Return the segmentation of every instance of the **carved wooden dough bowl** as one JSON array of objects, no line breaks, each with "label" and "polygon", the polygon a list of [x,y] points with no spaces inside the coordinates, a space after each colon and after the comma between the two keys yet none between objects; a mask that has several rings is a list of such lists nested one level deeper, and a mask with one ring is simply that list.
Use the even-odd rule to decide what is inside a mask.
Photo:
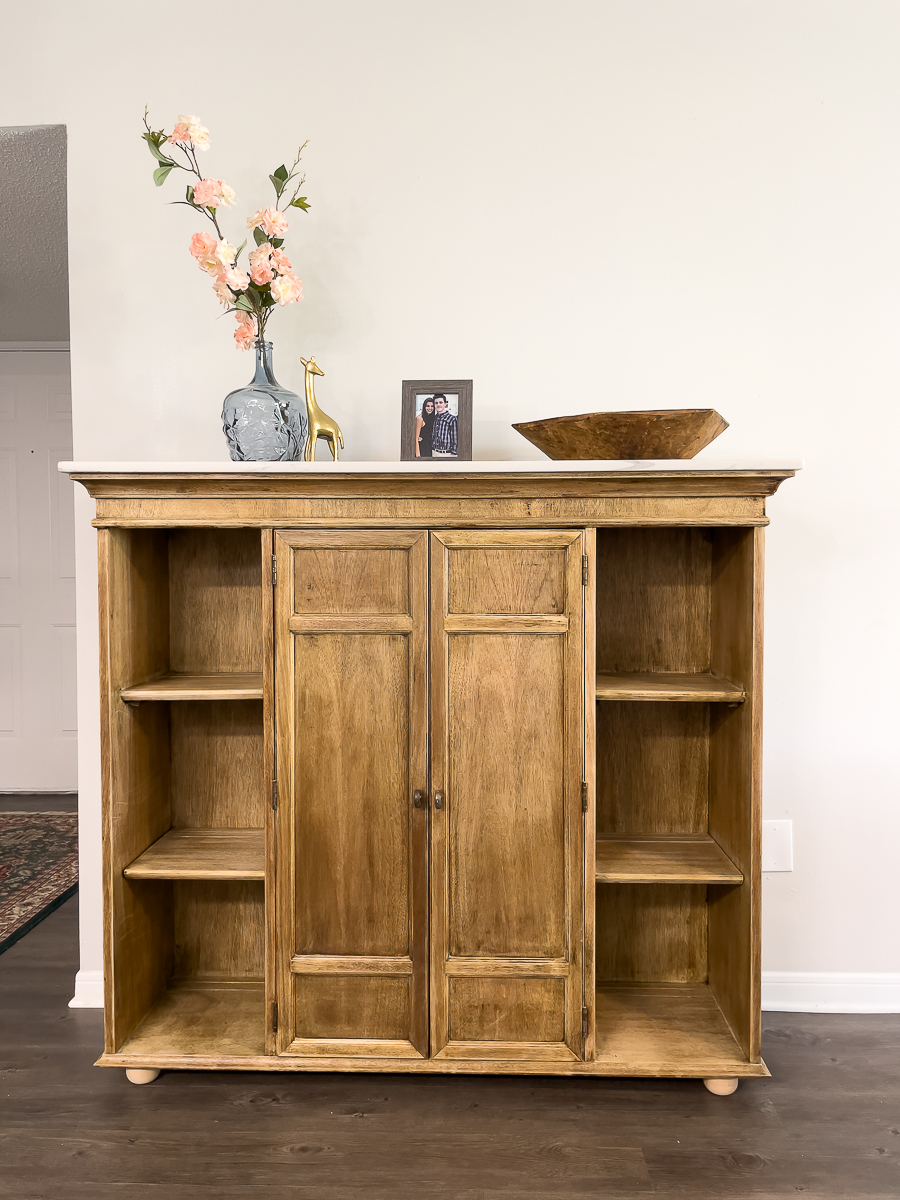
[{"label": "carved wooden dough bowl", "polygon": [[713,409],[684,409],[605,412],[566,416],[513,424],[514,428],[552,459],[598,459],[621,460],[648,459],[691,459],[727,428],[729,423]]}]

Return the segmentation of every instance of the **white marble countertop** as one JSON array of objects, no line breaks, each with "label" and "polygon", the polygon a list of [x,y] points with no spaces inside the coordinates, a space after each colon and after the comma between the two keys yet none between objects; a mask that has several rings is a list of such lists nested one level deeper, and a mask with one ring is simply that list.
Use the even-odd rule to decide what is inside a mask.
[{"label": "white marble countertop", "polygon": [[533,474],[554,473],[585,474],[668,473],[681,472],[694,474],[775,471],[793,472],[802,469],[803,461],[797,458],[761,459],[724,459],[699,457],[688,460],[496,460],[457,461],[451,460],[376,461],[260,462],[206,461],[202,462],[173,461],[169,462],[67,461],[58,463],[59,472],[81,475],[97,474],[132,475],[162,474],[255,475],[309,474],[328,475],[355,474]]}]

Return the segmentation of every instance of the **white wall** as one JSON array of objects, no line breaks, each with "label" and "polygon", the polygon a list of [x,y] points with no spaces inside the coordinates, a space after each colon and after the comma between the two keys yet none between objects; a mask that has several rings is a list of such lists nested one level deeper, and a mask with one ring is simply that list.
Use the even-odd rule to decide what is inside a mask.
[{"label": "white wall", "polygon": [[[295,218],[288,247],[304,280],[306,301],[272,320],[278,377],[298,388],[298,354],[314,353],[326,372],[318,397],[347,433],[347,458],[396,457],[401,378],[474,377],[476,456],[523,456],[510,420],[605,407],[716,406],[732,423],[714,453],[806,456],[807,469],[770,502],[767,623],[766,816],[794,819],[795,872],[766,880],[764,967],[821,982],[860,973],[900,985],[900,949],[892,880],[900,831],[896,737],[896,497],[891,468],[898,432],[900,289],[900,7],[892,0],[519,0],[338,0],[247,5],[161,0],[150,9],[46,0],[37,38],[27,8],[5,15],[8,45],[0,124],[66,123],[69,131],[71,326],[76,458],[225,458],[218,416],[222,396],[250,373],[185,246],[197,220],[151,184],[151,161],[138,135],[144,102],[159,124],[193,111],[211,128],[212,147],[202,164],[238,189],[241,215],[266,200],[264,177],[306,136],[311,214]],[[80,559],[82,790],[85,819],[83,968],[99,967],[96,891],[96,693],[90,674],[95,645],[85,504]]]}]

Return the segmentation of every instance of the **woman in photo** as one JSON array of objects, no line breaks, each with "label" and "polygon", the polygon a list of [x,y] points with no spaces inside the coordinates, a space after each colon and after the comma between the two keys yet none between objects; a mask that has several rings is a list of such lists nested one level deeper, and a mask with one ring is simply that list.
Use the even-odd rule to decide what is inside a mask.
[{"label": "woman in photo", "polygon": [[432,458],[432,433],[435,416],[435,406],[433,398],[429,397],[424,400],[421,413],[416,418],[416,444],[415,451],[416,457]]}]

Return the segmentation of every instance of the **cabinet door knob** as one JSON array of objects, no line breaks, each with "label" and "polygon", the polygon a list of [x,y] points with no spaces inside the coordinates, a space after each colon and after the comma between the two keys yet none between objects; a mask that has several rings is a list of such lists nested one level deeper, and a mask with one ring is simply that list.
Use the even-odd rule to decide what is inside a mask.
[{"label": "cabinet door knob", "polygon": [[413,794],[413,803],[415,808],[420,809],[424,807],[424,791],[416,789]]},{"label": "cabinet door knob", "polygon": [[436,791],[434,794],[434,805],[436,809],[441,810],[444,808],[445,797],[443,791]]}]

